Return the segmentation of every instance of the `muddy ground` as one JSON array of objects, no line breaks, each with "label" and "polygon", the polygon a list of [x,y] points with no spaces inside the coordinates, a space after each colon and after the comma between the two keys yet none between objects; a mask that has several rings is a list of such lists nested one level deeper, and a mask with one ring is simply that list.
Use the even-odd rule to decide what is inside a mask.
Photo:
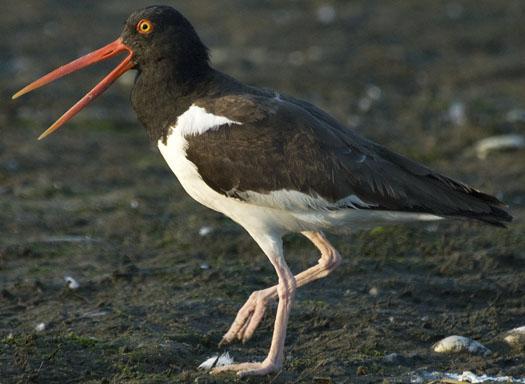
[{"label": "muddy ground", "polygon": [[[406,383],[431,371],[525,376],[524,350],[509,349],[501,340],[503,332],[525,324],[525,151],[497,153],[481,160],[470,151],[476,141],[495,134],[525,133],[525,1],[343,1],[198,1],[167,1],[187,14],[211,49],[216,66],[249,83],[273,88],[317,103],[366,136],[507,201],[516,219],[506,230],[466,222],[412,227],[381,227],[343,237],[330,237],[344,256],[343,265],[330,277],[300,290],[290,321],[284,370],[263,379],[244,379],[245,383]],[[196,368],[203,360],[221,351],[216,345],[249,294],[276,282],[272,268],[250,237],[232,221],[195,203],[184,192],[136,121],[127,101],[131,79],[123,79],[81,115],[43,143],[35,137],[98,80],[114,63],[86,70],[12,103],[9,95],[29,81],[64,62],[115,39],[128,12],[147,3],[138,0],[74,2],[53,0],[2,1],[0,17],[0,210],[0,383],[223,383],[239,381],[232,374],[213,378]],[[433,343],[453,333],[473,337],[494,351],[488,358],[468,354],[439,355],[430,350]],[[238,362],[263,358],[269,345],[275,310],[274,306],[251,341],[226,348]],[[301,236],[286,237],[287,259],[295,272],[314,264],[319,255]],[[64,276],[72,276],[81,284],[78,290],[67,289]],[[210,227],[207,236],[198,234],[203,227]],[[46,323],[43,331],[34,330],[39,323]]]}]

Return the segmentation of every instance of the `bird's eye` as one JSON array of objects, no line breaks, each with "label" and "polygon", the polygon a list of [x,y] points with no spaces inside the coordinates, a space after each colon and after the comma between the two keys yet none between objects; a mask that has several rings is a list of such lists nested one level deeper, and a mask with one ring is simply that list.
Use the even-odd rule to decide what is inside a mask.
[{"label": "bird's eye", "polygon": [[151,33],[153,30],[153,25],[150,20],[146,19],[142,19],[137,23],[136,30],[141,34],[146,34],[144,35]]}]

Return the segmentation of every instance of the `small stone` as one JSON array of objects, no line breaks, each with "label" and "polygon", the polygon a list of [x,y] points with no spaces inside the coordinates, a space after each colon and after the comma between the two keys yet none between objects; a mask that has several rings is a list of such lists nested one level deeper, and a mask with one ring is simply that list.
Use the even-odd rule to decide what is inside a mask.
[{"label": "small stone", "polygon": [[468,352],[468,353],[486,356],[490,355],[492,352],[487,348],[480,343],[472,339],[462,336],[453,335],[445,338],[434,344],[432,347],[435,352],[442,353],[455,353]]},{"label": "small stone", "polygon": [[138,201],[137,200],[133,200],[130,203],[130,207],[133,209],[135,209],[139,208],[139,204],[140,205]]},{"label": "small stone", "polygon": [[201,263],[200,265],[200,269],[205,270],[211,269],[210,268],[210,267],[208,263]]},{"label": "small stone", "polygon": [[381,88],[375,85],[369,85],[366,90],[366,94],[369,99],[376,101],[380,100],[382,96],[382,92]]},{"label": "small stone", "polygon": [[456,126],[464,126],[467,120],[465,104],[459,101],[454,101],[450,106],[448,112],[448,118],[451,122],[453,124]]},{"label": "small stone", "polygon": [[46,328],[46,324],[43,322],[40,323],[35,326],[35,330],[38,332],[41,332],[45,330]]},{"label": "small stone", "polygon": [[198,233],[199,233],[200,236],[203,237],[210,235],[213,231],[213,228],[209,226],[204,226],[200,228]]},{"label": "small stone", "polygon": [[512,347],[519,348],[525,348],[525,326],[520,326],[522,327],[515,328],[509,331],[504,338],[505,342]]},{"label": "small stone", "polygon": [[369,295],[373,296],[375,296],[373,297],[378,296],[379,292],[379,289],[377,287],[373,287],[368,291]]},{"label": "small stone", "polygon": [[69,276],[65,276],[64,279],[69,289],[75,290],[79,288],[80,286],[80,285],[73,277]]},{"label": "small stone", "polygon": [[362,97],[358,102],[358,106],[359,110],[363,112],[367,112],[371,109],[373,101],[370,98],[366,97]]}]

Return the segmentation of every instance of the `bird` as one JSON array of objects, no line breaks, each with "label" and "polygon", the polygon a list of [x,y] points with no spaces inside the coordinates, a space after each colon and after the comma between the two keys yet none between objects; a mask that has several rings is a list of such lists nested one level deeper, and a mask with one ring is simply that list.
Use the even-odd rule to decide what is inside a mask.
[{"label": "bird", "polygon": [[[253,292],[238,312],[231,326],[222,338],[220,345],[249,340],[264,316],[269,302],[278,300],[273,332],[268,354],[262,361],[237,363],[214,368],[212,373],[235,372],[240,376],[265,375],[282,369],[288,320],[297,288],[329,275],[341,263],[342,257],[324,234],[328,232],[345,235],[351,231],[372,228],[378,225],[467,219],[502,227],[513,220],[507,206],[499,199],[430,169],[360,135],[311,103],[273,90],[246,85],[214,68],[207,48],[189,21],[177,10],[168,6],[151,6],[133,12],[126,21],[121,34],[116,40],[53,71],[25,87],[12,97],[17,98],[72,72],[123,53],[126,57],[101,81],[42,134],[40,140],[55,131],[101,94],[122,74],[133,69],[137,72],[131,95],[132,106],[139,120],[186,192],[199,203],[228,217],[244,228],[271,262],[277,275],[275,286]],[[294,276],[285,260],[282,237],[290,233],[303,234],[320,252],[318,263]]]}]

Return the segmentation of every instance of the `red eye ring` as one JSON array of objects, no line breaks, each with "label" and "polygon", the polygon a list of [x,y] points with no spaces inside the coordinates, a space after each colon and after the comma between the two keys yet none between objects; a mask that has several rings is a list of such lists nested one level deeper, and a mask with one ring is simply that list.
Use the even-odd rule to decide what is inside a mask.
[{"label": "red eye ring", "polygon": [[152,32],[153,30],[153,25],[151,21],[147,19],[143,19],[139,21],[136,26],[136,29],[138,33],[146,35]]}]

